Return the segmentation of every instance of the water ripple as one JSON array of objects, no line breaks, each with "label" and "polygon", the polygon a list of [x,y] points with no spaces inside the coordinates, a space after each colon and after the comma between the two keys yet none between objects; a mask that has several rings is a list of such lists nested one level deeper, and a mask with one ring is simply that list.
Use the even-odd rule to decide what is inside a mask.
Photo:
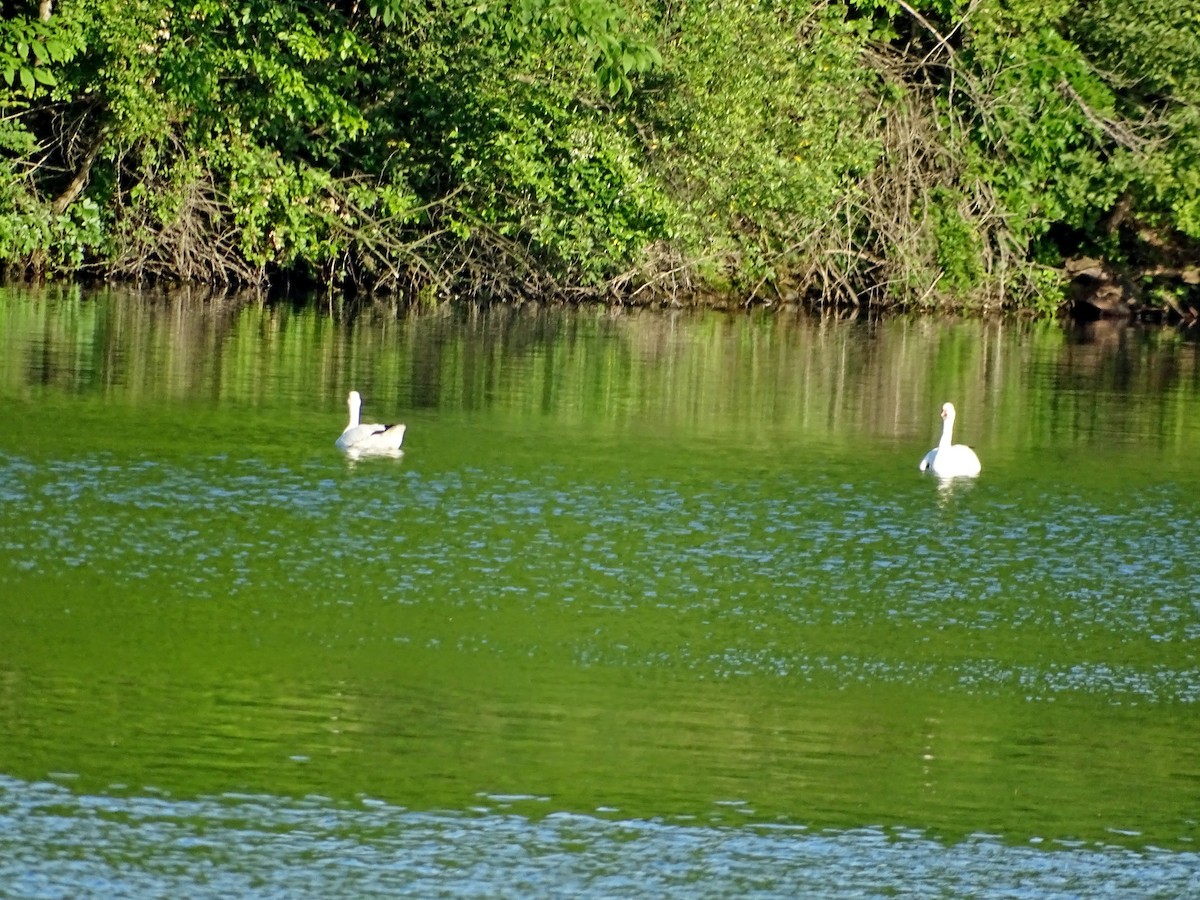
[{"label": "water ripple", "polygon": [[[927,483],[848,482],[836,475],[692,482],[658,475],[624,481],[586,481],[553,464],[526,474],[503,468],[424,472],[394,466],[345,469],[328,460],[289,464],[215,456],[180,465],[152,460],[118,461],[104,454],[34,466],[16,456],[0,458],[0,483],[10,500],[0,510],[6,563],[14,573],[49,574],[66,567],[115,584],[185,585],[187,603],[243,595],[264,609],[279,595],[316,605],[393,603],[505,616],[577,610],[613,638],[607,647],[588,647],[579,633],[558,636],[582,657],[619,658],[618,644],[635,647],[631,656],[698,668],[715,677],[751,672],[782,674],[825,669],[831,642],[871,646],[874,655],[838,654],[846,678],[910,678],[932,673],[960,685],[1012,684],[1033,697],[1080,690],[1189,702],[1196,700],[1195,665],[1152,659],[1149,647],[1185,649],[1200,636],[1200,574],[1176,553],[1200,528],[1194,505],[1173,491],[1149,486],[1127,496],[1080,496],[1065,490],[1030,516],[1031,504],[983,487],[931,503]],[[670,615],[679,640],[674,648],[649,648],[632,636],[651,619],[666,627]],[[494,635],[476,645],[526,654],[530,649]],[[1045,659],[994,664],[1039,646]],[[910,645],[902,660],[890,651],[889,631]]]},{"label": "water ripple", "polygon": [[486,794],[473,812],[412,811],[364,797],[358,805],[336,805],[318,796],[298,799],[230,794],[186,801],[159,796],[80,796],[52,783],[27,783],[0,775],[0,882],[16,895],[34,900],[70,896],[160,896],[273,898],[302,896],[583,897],[820,897],[937,896],[1073,898],[1189,897],[1200,883],[1200,853],[1133,851],[1115,846],[1058,841],[1011,845],[983,833],[949,845],[902,826],[814,832],[798,826],[701,827],[663,821],[556,813],[533,818],[503,808],[544,798]]}]

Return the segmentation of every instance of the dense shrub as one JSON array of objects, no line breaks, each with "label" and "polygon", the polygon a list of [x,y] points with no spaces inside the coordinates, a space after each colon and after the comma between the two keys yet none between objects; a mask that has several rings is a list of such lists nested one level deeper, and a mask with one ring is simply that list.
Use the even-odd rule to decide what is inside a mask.
[{"label": "dense shrub", "polygon": [[648,0],[389,0],[318,3],[81,0],[57,5],[41,0],[0,18],[0,75],[6,88],[0,126],[0,259],[11,274],[190,279],[236,284],[286,279],[436,295],[603,297],[619,301],[707,296],[914,305],[1027,305],[1049,311],[1060,301],[1066,257],[1099,255],[1131,279],[1151,275],[1178,300],[1190,291],[1200,227],[1200,2],[1148,0],[1133,8],[1116,0],[1011,0],[1003,4],[942,0],[761,0],[755,3],[662,4]]}]

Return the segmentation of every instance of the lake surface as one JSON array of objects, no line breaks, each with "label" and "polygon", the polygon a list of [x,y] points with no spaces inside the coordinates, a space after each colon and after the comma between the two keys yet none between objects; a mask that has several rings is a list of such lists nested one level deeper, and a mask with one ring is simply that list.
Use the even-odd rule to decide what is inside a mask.
[{"label": "lake surface", "polygon": [[[314,304],[207,302],[192,295],[0,289],[0,896],[1185,897],[1200,894],[1200,358],[1196,335],[1172,330],[909,319],[861,322],[798,315],[449,307],[417,312],[375,305],[351,315]],[[335,449],[349,388],[363,392],[366,419],[408,422],[403,457],[348,459]],[[943,484],[916,469],[939,434],[942,401],[958,406],[957,433],[984,461],[980,478]]]}]

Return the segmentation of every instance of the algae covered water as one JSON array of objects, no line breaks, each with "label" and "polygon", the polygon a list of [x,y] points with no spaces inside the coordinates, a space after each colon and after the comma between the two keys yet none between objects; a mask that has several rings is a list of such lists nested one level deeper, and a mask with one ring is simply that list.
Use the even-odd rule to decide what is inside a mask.
[{"label": "algae covered water", "polygon": [[[374,307],[350,318],[312,307],[207,304],[163,295],[0,293],[0,880],[14,896],[802,896],[1187,896],[1198,888],[1200,608],[1196,345],[1175,331],[1073,330],[1008,322],[849,322],[793,316],[448,308],[419,314]],[[362,391],[368,418],[409,423],[403,458],[349,460],[333,449],[350,387]],[[958,434],[984,461],[979,479],[943,485],[916,470],[938,433],[943,400],[959,407]]]}]

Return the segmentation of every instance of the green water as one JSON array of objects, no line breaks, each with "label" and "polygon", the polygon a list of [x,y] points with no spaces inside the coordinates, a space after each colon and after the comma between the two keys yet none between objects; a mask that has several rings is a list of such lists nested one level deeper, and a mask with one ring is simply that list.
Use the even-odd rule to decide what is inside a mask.
[{"label": "green water", "polygon": [[[205,840],[225,878],[240,874],[243,834],[222,832],[228,816],[274,835],[334,818],[352,856],[387,834],[479,827],[474,858],[452,841],[431,857],[407,844],[387,857],[423,861],[422,876],[377,864],[393,881],[360,882],[353,893],[496,893],[513,842],[572,854],[579,884],[537,868],[517,894],[628,893],[638,868],[698,841],[740,873],[731,840],[768,841],[736,893],[793,896],[798,857],[824,886],[855,869],[887,871],[888,845],[917,839],[929,872],[900,867],[882,883],[851,883],[839,896],[925,887],[948,896],[996,892],[1031,864],[1053,885],[1130,880],[1172,897],[1199,883],[1200,610],[1197,344],[1175,331],[1109,329],[1087,332],[1016,322],[849,322],[793,316],[448,308],[421,314],[382,308],[337,317],[318,307],[205,302],[181,296],[0,291],[0,729],[0,848],[16,854],[31,897],[83,883],[58,868],[62,858],[100,860],[87,878],[137,892],[172,893],[171,875],[142,858],[163,821]],[[367,417],[409,423],[403,458],[348,460],[334,449],[350,387],[363,392]],[[958,436],[984,460],[979,480],[942,486],[916,472],[949,398],[959,407]],[[328,893],[331,883],[305,862],[321,842],[278,851],[279,870],[302,874],[301,892]],[[124,824],[117,847],[88,828],[95,816]],[[232,889],[284,897],[297,883],[269,880]],[[731,888],[682,864],[678,885]]]}]

